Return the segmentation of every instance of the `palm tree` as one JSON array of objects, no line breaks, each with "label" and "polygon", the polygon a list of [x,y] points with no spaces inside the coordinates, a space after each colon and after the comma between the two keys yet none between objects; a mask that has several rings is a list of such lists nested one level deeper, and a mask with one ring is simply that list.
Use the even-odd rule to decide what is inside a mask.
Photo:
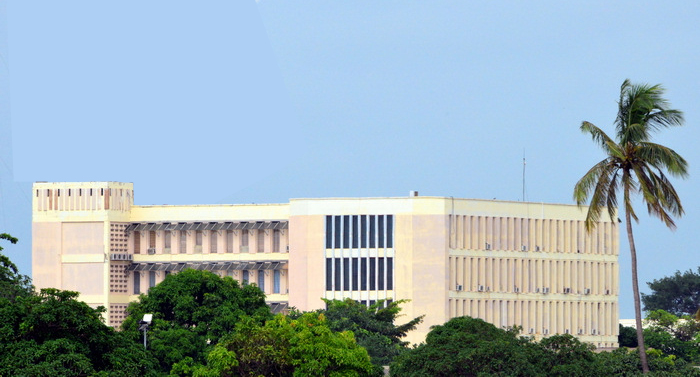
[{"label": "palm tree", "polygon": [[632,85],[628,79],[622,83],[617,117],[614,122],[616,141],[590,122],[584,121],[580,128],[582,132],[590,135],[595,143],[602,147],[607,156],[591,168],[574,186],[574,198],[579,206],[589,203],[586,219],[586,230],[590,232],[596,225],[606,206],[612,221],[616,216],[617,198],[618,192],[622,190],[626,227],[631,257],[633,290],[638,343],[643,372],[649,372],[642,330],[640,299],[638,284],[636,250],[632,229],[631,220],[639,221],[632,205],[632,195],[640,193],[650,215],[656,216],[671,229],[675,229],[674,216],[681,217],[684,211],[678,194],[668,179],[667,175],[683,178],[688,177],[687,162],[679,154],[669,148],[650,141],[652,134],[663,129],[684,124],[682,111],[667,108],[669,104],[662,96],[665,90],[659,85]]}]

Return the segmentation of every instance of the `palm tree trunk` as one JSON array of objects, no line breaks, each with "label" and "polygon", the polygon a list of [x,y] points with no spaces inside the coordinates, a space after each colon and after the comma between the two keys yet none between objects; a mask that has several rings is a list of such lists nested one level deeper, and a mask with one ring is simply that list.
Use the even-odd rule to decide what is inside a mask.
[{"label": "palm tree trunk", "polygon": [[[637,263],[636,250],[632,230],[630,210],[627,205],[625,207],[626,225],[631,257],[632,271],[632,278],[634,302],[637,338],[638,342],[638,348],[642,366],[642,370],[645,374],[649,372],[646,349],[645,348],[643,334],[639,287],[638,286]],[[626,186],[625,193],[625,204],[627,203],[628,188]]]}]

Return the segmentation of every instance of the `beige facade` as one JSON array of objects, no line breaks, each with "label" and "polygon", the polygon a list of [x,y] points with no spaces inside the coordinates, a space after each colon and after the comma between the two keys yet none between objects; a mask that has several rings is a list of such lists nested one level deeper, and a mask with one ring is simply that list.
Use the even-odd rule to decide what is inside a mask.
[{"label": "beige facade", "polygon": [[430,327],[462,314],[480,318],[502,327],[521,326],[524,333],[539,338],[552,334],[568,333],[601,347],[617,347],[618,299],[618,228],[613,222],[601,222],[590,235],[583,227],[585,213],[577,206],[437,197],[294,199],[285,204],[237,205],[133,206],[133,185],[128,183],[91,182],[87,183],[35,183],[33,189],[33,273],[35,286],[77,290],[86,303],[108,307],[108,324],[117,326],[123,320],[126,304],[168,276],[184,268],[204,269],[262,286],[274,311],[280,311],[291,305],[303,311],[323,307],[322,298],[335,299],[351,298],[369,304],[379,300],[411,300],[402,306],[407,319],[425,314],[425,322],[408,337],[410,342],[422,342]]}]

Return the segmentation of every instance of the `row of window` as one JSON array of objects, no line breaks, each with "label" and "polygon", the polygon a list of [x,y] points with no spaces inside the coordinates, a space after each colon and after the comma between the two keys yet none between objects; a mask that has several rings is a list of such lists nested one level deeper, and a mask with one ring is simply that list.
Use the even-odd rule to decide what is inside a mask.
[{"label": "row of window", "polygon": [[[281,270],[274,270],[272,273],[273,277],[272,281],[273,285],[272,290],[272,294],[279,294],[281,289]],[[133,275],[133,294],[141,294],[141,272],[135,271]],[[256,272],[257,276],[256,285],[263,291],[265,291],[265,271],[259,270]],[[148,271],[148,288],[154,287],[157,283],[156,279],[157,277],[157,271]],[[251,272],[247,270],[242,270],[242,280],[243,284],[247,284],[251,283]],[[166,278],[170,273],[170,271],[164,271]]]},{"label": "row of window", "polygon": [[[245,253],[249,252],[250,246],[250,238],[255,236],[255,246],[258,253],[264,253],[267,239],[265,231],[259,230],[252,235],[253,231],[245,229],[239,230],[240,234],[237,239],[240,252]],[[224,237],[224,247],[226,253],[233,253],[235,244],[234,237],[234,230],[227,230],[225,233],[220,235],[218,231],[208,231],[209,243],[209,253],[219,253],[219,237]],[[179,235],[173,236],[174,231],[163,231],[163,252],[167,254],[172,252],[173,237],[177,239],[180,254],[187,254],[187,245],[188,231],[179,231]],[[276,253],[281,252],[281,243],[282,231],[278,229],[273,229],[271,238],[272,246],[272,252]],[[194,253],[201,253],[202,249],[205,231],[198,230],[194,232]],[[139,254],[141,250],[141,232],[135,230],[134,235],[134,253]],[[156,246],[156,231],[148,231],[148,248],[155,250]]]},{"label": "row of window", "polygon": [[330,216],[326,216],[326,248],[344,249],[355,248],[393,248],[393,215],[354,215]]},{"label": "row of window", "polygon": [[388,290],[393,290],[393,258],[389,257],[383,258],[369,257],[367,258],[326,258],[326,291]]}]

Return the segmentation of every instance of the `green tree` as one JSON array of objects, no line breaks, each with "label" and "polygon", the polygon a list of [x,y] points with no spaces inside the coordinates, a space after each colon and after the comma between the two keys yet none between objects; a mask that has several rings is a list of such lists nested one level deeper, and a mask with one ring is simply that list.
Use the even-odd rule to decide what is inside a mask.
[{"label": "green tree", "polygon": [[676,271],[674,275],[657,279],[647,283],[652,292],[651,294],[646,294],[642,293],[641,296],[645,311],[649,311],[662,309],[677,316],[688,315],[694,315],[700,308],[700,266],[696,272],[689,270],[683,273]]},{"label": "green tree", "polygon": [[618,342],[620,347],[629,347],[633,348],[638,346],[636,334],[636,330],[632,327],[627,327],[620,324],[619,329]]},{"label": "green tree", "polygon": [[375,366],[379,367],[390,364],[396,356],[407,349],[408,343],[403,339],[409,331],[414,330],[418,324],[422,322],[423,316],[415,318],[402,325],[396,325],[395,323],[400,314],[401,309],[400,305],[406,300],[394,301],[385,305],[385,301],[381,300],[369,307],[349,298],[343,301],[335,300],[324,300],[327,306],[325,310],[316,311],[325,315],[329,326],[333,331],[352,331],[358,344],[367,350]]},{"label": "green tree", "polygon": [[373,372],[373,366],[365,349],[357,345],[351,331],[335,332],[330,329],[323,314],[305,313],[295,320],[279,314],[261,326],[257,320],[244,317],[236,326],[235,331],[221,341],[207,357],[207,366],[189,368],[178,365],[174,369],[187,372],[191,370],[194,376],[355,376],[368,376]]},{"label": "green tree", "polygon": [[456,317],[442,325],[434,326],[426,338],[426,342],[398,356],[391,365],[391,375],[420,377],[496,375],[507,376],[545,376],[545,373],[539,365],[545,354],[542,348],[519,336],[517,328],[509,331],[500,329],[482,320],[469,317]]},{"label": "green tree", "polygon": [[[28,276],[20,274],[16,265],[6,256],[0,253],[0,298],[5,298],[12,301],[18,296],[25,296],[30,295],[33,291],[31,280]],[[9,241],[13,244],[17,243],[18,239],[6,233],[0,234],[0,239]],[[0,252],[4,249],[0,246]]]},{"label": "green tree", "polygon": [[146,313],[153,313],[153,321],[148,332],[149,348],[159,361],[161,371],[168,373],[173,364],[190,357],[195,364],[203,363],[208,352],[222,337],[232,331],[242,315],[253,316],[261,322],[272,317],[269,308],[265,303],[265,294],[254,285],[240,285],[230,277],[221,277],[216,274],[206,271],[188,269],[178,273],[167,276],[161,283],[150,289],[147,295],[143,294],[127,308],[128,316],[122,324],[122,329],[135,341],[142,339],[142,333],[138,331],[139,322]]},{"label": "green tree", "polygon": [[643,373],[649,372],[642,330],[642,319],[637,272],[637,254],[631,224],[632,219],[639,221],[632,204],[632,197],[640,192],[642,200],[646,203],[649,214],[658,217],[671,229],[675,229],[674,216],[680,216],[684,213],[680,198],[665,173],[682,178],[688,177],[687,162],[678,153],[667,147],[651,142],[652,134],[666,128],[683,125],[683,116],[680,111],[669,108],[669,104],[663,97],[664,89],[659,85],[632,85],[628,79],[622,84],[617,117],[615,121],[616,141],[590,122],[583,121],[580,129],[586,133],[604,150],[606,157],[590,169],[574,186],[574,198],[578,205],[589,204],[586,220],[586,228],[589,232],[594,228],[605,206],[612,220],[616,217],[618,189],[622,191],[627,235],[630,248],[633,291],[638,340]]},{"label": "green tree", "polygon": [[140,346],[101,322],[104,308],[93,309],[83,302],[77,300],[78,292],[44,289],[38,294],[17,297],[13,303],[7,300],[0,307],[0,376],[19,375],[65,376],[98,374],[118,376],[125,375],[141,376],[154,374],[156,363]]}]

